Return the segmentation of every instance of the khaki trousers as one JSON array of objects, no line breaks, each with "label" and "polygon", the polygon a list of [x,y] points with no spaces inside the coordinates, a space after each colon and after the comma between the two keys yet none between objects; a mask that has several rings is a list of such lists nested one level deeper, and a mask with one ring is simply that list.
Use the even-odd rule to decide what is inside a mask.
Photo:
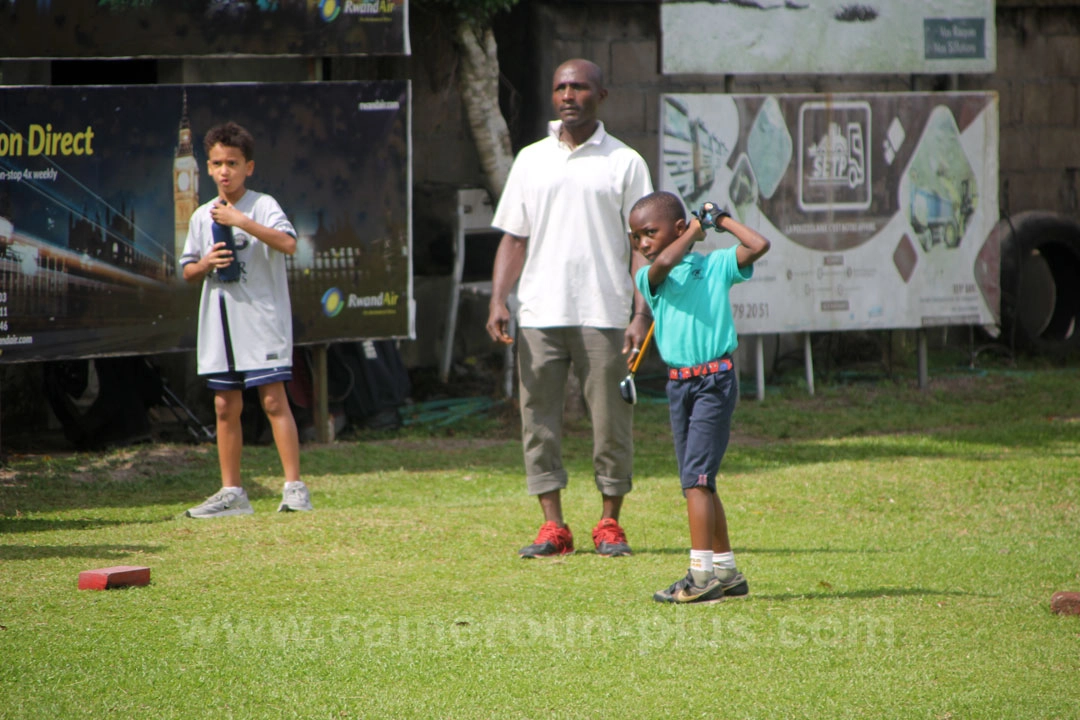
[{"label": "khaki trousers", "polygon": [[624,337],[624,330],[581,327],[559,327],[555,328],[518,328],[518,361],[523,447],[528,493],[537,495],[565,488],[569,477],[562,461],[562,435],[565,392],[571,366],[581,386],[585,404],[593,429],[593,467],[596,487],[604,495],[623,496],[632,488],[633,450],[632,428],[633,407],[620,398],[619,384],[627,372],[624,357],[621,353]]}]

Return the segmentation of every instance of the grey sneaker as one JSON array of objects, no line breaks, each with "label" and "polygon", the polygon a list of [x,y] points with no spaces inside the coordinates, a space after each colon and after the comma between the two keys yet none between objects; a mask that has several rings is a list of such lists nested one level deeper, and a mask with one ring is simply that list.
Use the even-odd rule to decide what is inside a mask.
[{"label": "grey sneaker", "polygon": [[209,518],[253,514],[253,510],[245,492],[229,488],[223,488],[199,505],[186,511],[185,516],[193,518]]},{"label": "grey sneaker", "polygon": [[716,576],[720,583],[725,597],[736,597],[748,595],[748,583],[744,575],[736,569],[719,569],[715,571]]},{"label": "grey sneaker", "polygon": [[723,588],[719,580],[714,575],[703,587],[695,584],[691,573],[688,571],[686,576],[674,583],[665,590],[658,591],[653,595],[653,599],[658,602],[685,604],[694,603],[707,603],[722,600],[724,596]]},{"label": "grey sneaker", "polygon": [[313,511],[308,488],[301,482],[298,486],[283,490],[283,499],[278,508],[278,512]]}]

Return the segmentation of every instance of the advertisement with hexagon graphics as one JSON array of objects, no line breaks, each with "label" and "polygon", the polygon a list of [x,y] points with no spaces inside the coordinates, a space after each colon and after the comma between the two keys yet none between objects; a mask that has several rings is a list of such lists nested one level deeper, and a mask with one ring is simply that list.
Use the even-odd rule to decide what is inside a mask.
[{"label": "advertisement with hexagon graphics", "polygon": [[[232,120],[249,131],[255,144],[243,190],[271,195],[285,213],[297,240],[294,254],[280,253],[233,226],[239,279],[253,299],[267,296],[249,283],[273,283],[276,304],[282,279],[287,284],[295,345],[366,339],[412,337],[410,87],[408,81],[0,88],[0,363],[194,350],[202,280],[185,283],[181,265],[193,212],[219,196],[204,140],[210,128]],[[255,205],[245,206],[243,195],[235,199],[236,209],[254,219]]]},{"label": "advertisement with hexagon graphics", "polygon": [[[998,220],[998,98],[993,92],[788,95],[669,94],[661,96],[660,188],[678,194],[688,210],[698,210],[705,201],[713,201],[772,241],[772,250],[755,264],[753,279],[731,289],[736,325],[742,333],[914,328],[942,325],[991,325],[1000,318],[999,251],[994,228]],[[733,236],[712,231],[698,248],[703,252],[735,243]]]}]

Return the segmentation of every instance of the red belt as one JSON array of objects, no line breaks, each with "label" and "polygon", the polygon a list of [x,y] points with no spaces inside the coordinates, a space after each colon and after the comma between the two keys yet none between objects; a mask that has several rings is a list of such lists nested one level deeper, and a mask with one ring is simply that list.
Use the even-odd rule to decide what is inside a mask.
[{"label": "red belt", "polygon": [[728,371],[732,369],[733,365],[730,357],[726,356],[701,364],[693,366],[677,368],[671,367],[668,368],[668,376],[670,380],[684,380]]}]

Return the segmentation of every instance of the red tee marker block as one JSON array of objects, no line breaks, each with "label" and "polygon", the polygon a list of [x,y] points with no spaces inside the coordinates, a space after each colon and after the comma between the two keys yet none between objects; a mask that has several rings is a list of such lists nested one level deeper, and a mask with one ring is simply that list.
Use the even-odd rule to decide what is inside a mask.
[{"label": "red tee marker block", "polygon": [[117,566],[85,571],[79,573],[78,586],[80,590],[90,589],[99,590],[133,586],[144,586],[150,583],[150,568],[139,566]]},{"label": "red tee marker block", "polygon": [[1061,591],[1053,594],[1051,601],[1051,609],[1054,613],[1066,615],[1080,615],[1080,592],[1069,592]]}]

